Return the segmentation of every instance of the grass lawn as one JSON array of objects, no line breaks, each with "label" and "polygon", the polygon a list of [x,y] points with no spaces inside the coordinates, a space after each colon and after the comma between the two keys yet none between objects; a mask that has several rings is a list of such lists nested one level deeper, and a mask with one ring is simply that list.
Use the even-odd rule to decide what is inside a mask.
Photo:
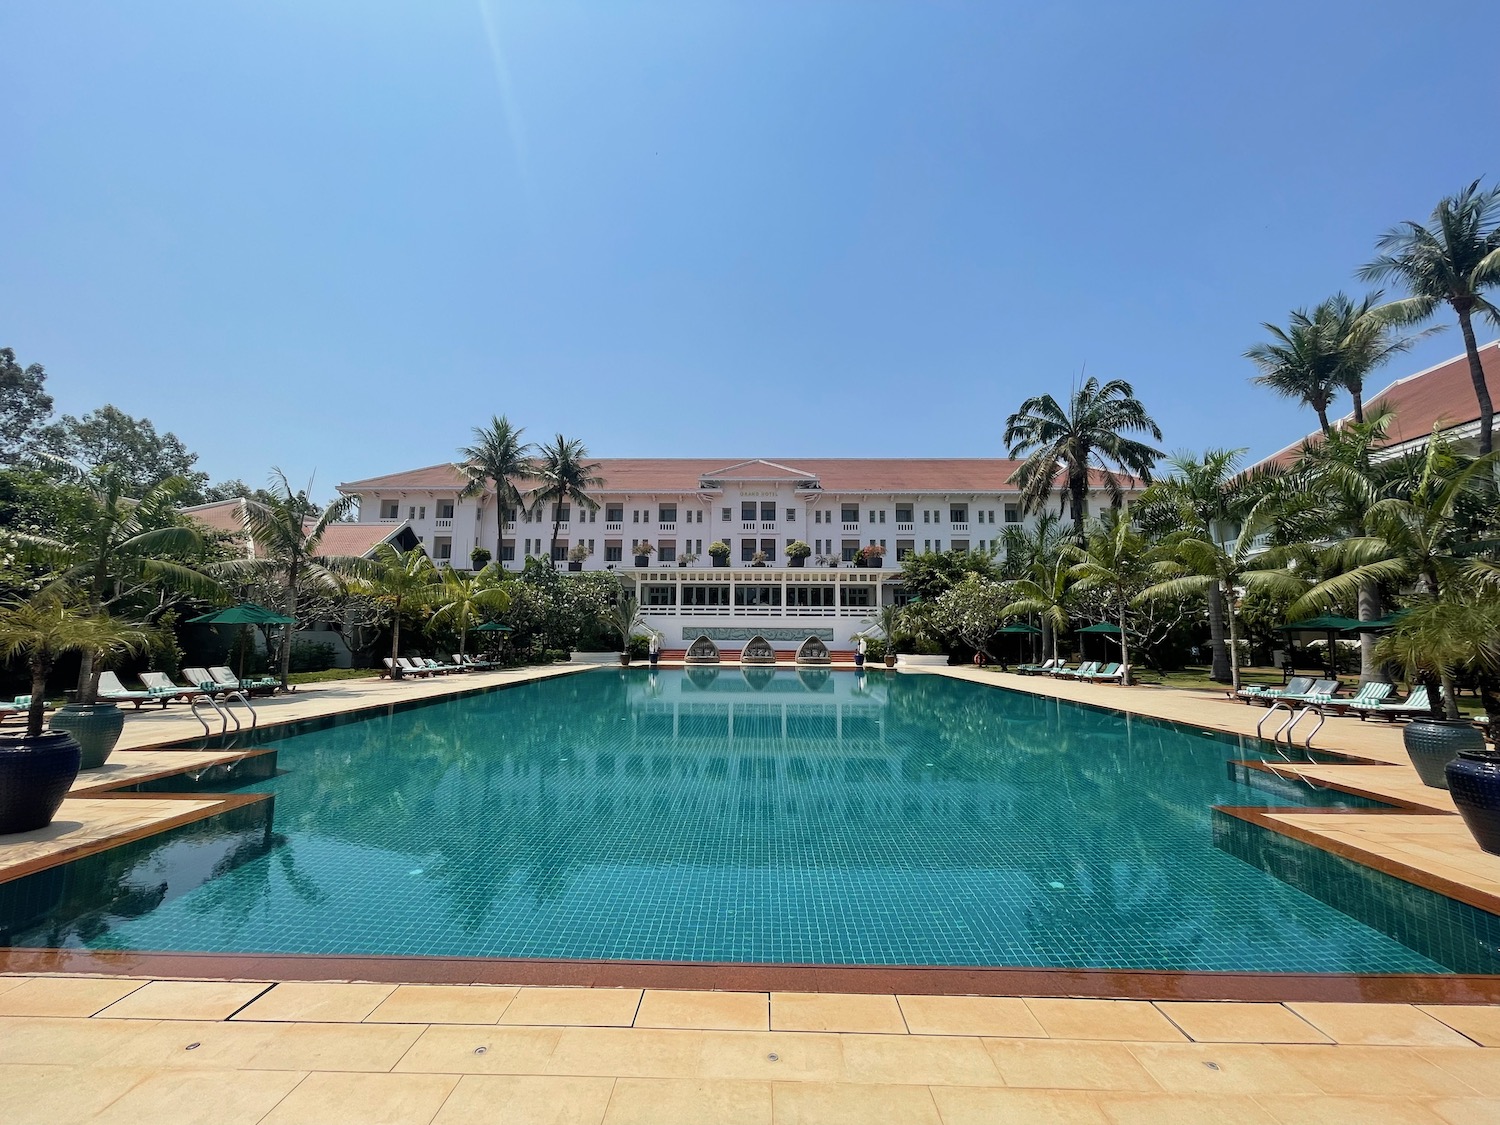
[{"label": "grass lawn", "polygon": [[315,672],[290,673],[287,680],[292,684],[306,684],[322,682],[374,678],[379,676],[379,669],[336,669]]}]

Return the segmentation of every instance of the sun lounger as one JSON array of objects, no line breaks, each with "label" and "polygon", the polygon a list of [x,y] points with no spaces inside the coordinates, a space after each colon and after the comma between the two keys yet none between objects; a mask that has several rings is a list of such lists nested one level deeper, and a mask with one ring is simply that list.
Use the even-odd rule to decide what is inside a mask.
[{"label": "sun lounger", "polygon": [[1063,662],[1056,659],[1048,659],[1039,664],[1031,663],[1019,665],[1013,670],[1018,674],[1027,675],[1037,675],[1050,673],[1056,666],[1060,666]]},{"label": "sun lounger", "polygon": [[280,680],[276,677],[268,676],[251,679],[242,679],[236,676],[226,666],[217,666],[207,669],[214,682],[222,686],[228,691],[241,691],[251,695],[260,694],[273,694],[280,688]]},{"label": "sun lounger", "polygon": [[[1257,735],[1261,735],[1263,725],[1275,712],[1284,707],[1288,713],[1288,718],[1273,734],[1273,740],[1278,740],[1282,733],[1286,733],[1290,744],[1293,729],[1308,713],[1316,711],[1321,716],[1325,715],[1318,707],[1332,702],[1336,697],[1341,685],[1337,678],[1317,680],[1309,691],[1296,694],[1284,693],[1274,699],[1270,707],[1257,723]],[[1321,720],[1313,733],[1323,725]]]},{"label": "sun lounger", "polygon": [[1391,703],[1383,702],[1350,708],[1356,711],[1362,720],[1371,715],[1376,715],[1391,721],[1404,718],[1409,719],[1429,714],[1431,710],[1430,694],[1427,687],[1419,685],[1412,690],[1406,701]]},{"label": "sun lounger", "polygon": [[[0,702],[0,723],[12,715],[20,715],[24,716],[29,712],[33,697],[29,695],[14,697],[13,702]],[[48,703],[44,708],[49,711],[56,709]]]},{"label": "sun lounger", "polygon": [[1106,664],[1092,672],[1079,674],[1077,678],[1092,682],[1102,682],[1117,681],[1123,678],[1120,663],[1115,662]]},{"label": "sun lounger", "polygon": [[221,697],[231,689],[217,682],[207,669],[199,667],[184,667],[182,671],[183,678],[193,684],[197,685],[199,689],[212,698]]},{"label": "sun lounger", "polygon": [[405,673],[420,677],[428,677],[436,674],[433,670],[409,657],[399,657],[396,662],[401,666]]},{"label": "sun lounger", "polygon": [[464,669],[457,665],[442,663],[432,658],[419,658],[428,670],[441,675],[444,675],[463,671]]},{"label": "sun lounger", "polygon": [[1353,709],[1376,706],[1382,704],[1393,690],[1393,685],[1383,682],[1372,681],[1361,685],[1354,696],[1347,698],[1336,698],[1313,704],[1315,706],[1324,707],[1336,713],[1341,714]]},{"label": "sun lounger", "polygon": [[1259,685],[1243,686],[1236,695],[1248,704],[1258,701],[1269,701],[1287,695],[1300,695],[1311,689],[1315,681],[1313,677],[1299,677],[1292,677],[1284,687],[1279,688]]},{"label": "sun lounger", "polygon": [[166,673],[149,671],[140,673],[139,678],[148,691],[160,694],[170,699],[191,699],[208,693],[201,688],[178,686]]},{"label": "sun lounger", "polygon": [[493,662],[468,654],[453,654],[453,660],[456,665],[472,670],[489,670],[495,666]]},{"label": "sun lounger", "polygon": [[130,702],[137,711],[144,703],[159,703],[164,710],[170,701],[170,696],[143,690],[132,690],[125,688],[113,671],[105,671],[100,674],[97,698],[105,702],[119,703]]},{"label": "sun lounger", "polygon": [[1058,677],[1084,679],[1098,671],[1101,666],[1101,662],[1097,661],[1084,662],[1076,669],[1061,668],[1054,671],[1053,676]]}]

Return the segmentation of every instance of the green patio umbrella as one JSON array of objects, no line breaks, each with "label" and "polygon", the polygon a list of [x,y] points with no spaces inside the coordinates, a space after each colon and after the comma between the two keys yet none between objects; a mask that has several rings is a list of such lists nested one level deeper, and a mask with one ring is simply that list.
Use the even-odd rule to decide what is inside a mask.
[{"label": "green patio umbrella", "polygon": [[[1029,624],[1016,622],[1006,625],[998,630],[998,634],[1015,635],[1040,635],[1042,630]],[[1024,642],[1018,642],[1018,660],[1024,659]]]},{"label": "green patio umbrella", "polygon": [[1117,625],[1109,622],[1100,622],[1079,629],[1077,632],[1084,634],[1098,634],[1119,635],[1122,629]]},{"label": "green patio umbrella", "polygon": [[1001,634],[1022,634],[1039,635],[1043,631],[1038,628],[1027,624],[1018,624],[1006,625],[997,631]]},{"label": "green patio umbrella", "polygon": [[[193,624],[252,626],[289,625],[295,624],[295,618],[278,613],[256,603],[246,603],[220,610],[191,619],[186,623]],[[245,651],[241,646],[239,676],[243,681],[245,674]],[[269,638],[266,644],[269,650]]]},{"label": "green patio umbrella", "polygon": [[1323,615],[1314,618],[1288,623],[1279,627],[1279,631],[1291,634],[1312,632],[1324,634],[1328,640],[1330,671],[1337,675],[1337,633],[1357,631],[1365,623],[1358,620],[1336,615]]},{"label": "green patio umbrella", "polygon": [[512,627],[500,622],[488,622],[474,627],[472,631],[481,632],[508,632],[513,631]]},{"label": "green patio umbrella", "polygon": [[1351,631],[1360,633],[1385,631],[1391,629],[1403,619],[1411,610],[1402,609],[1378,618],[1360,622]]}]

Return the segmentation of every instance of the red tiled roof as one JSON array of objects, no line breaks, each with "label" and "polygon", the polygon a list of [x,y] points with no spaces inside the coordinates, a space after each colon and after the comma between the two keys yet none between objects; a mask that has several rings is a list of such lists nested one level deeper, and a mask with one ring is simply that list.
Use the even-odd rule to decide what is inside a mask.
[{"label": "red tiled roof", "polygon": [[243,521],[241,513],[242,501],[239,497],[207,504],[180,509],[182,514],[188,516],[213,531],[238,533],[243,531]]},{"label": "red tiled roof", "polygon": [[[729,461],[722,459],[660,458],[652,459],[601,459],[599,474],[606,482],[599,492],[679,492],[696,490],[700,480],[795,480],[816,478],[824,491],[833,492],[1014,492],[1009,479],[1022,462],[1010,459],[948,458],[863,459],[859,458],[772,458]],[[466,479],[453,465],[438,465],[341,484],[339,490],[348,493],[406,489],[461,489]],[[1090,474],[1095,484],[1102,483],[1102,475],[1096,471]],[[1129,487],[1135,483],[1124,477]]]},{"label": "red tiled roof", "polygon": [[[1438,424],[1446,428],[1477,422],[1478,408],[1466,354],[1461,354],[1438,365],[1395,381],[1377,394],[1365,394],[1366,416],[1380,403],[1395,411],[1388,431],[1388,445],[1399,445],[1427,437]],[[1491,398],[1500,404],[1500,341],[1494,341],[1478,349]],[[1314,432],[1267,458],[1261,464],[1287,465],[1294,461],[1304,443],[1321,441],[1321,431]],[[1342,426],[1352,421],[1351,413],[1334,424]]]},{"label": "red tiled roof", "polygon": [[406,524],[333,523],[326,529],[320,544],[320,553],[329,556],[341,556],[364,557],[381,543],[395,535]]}]

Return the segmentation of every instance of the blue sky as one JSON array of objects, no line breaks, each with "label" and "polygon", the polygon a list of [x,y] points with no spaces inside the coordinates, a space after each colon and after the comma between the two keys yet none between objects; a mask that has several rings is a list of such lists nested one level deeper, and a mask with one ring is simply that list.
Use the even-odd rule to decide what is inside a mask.
[{"label": "blue sky", "polygon": [[[1313,417],[1253,386],[1243,351],[1291,309],[1349,287],[1380,232],[1495,168],[1470,93],[1484,88],[1482,53],[1452,52],[1481,29],[1472,7],[1448,2],[1181,3],[835,2],[664,3],[456,0],[5,1],[0,16],[7,67],[0,107],[0,343],[47,367],[59,409],[78,413],[108,401],[180,434],[213,476],[261,481],[272,464],[319,485],[445,460],[490,413],[505,413],[539,439],[561,430],[602,456],[1001,455],[1004,418],[1030,393],[1066,393],[1080,372],[1131,380],[1176,449],[1228,444],[1265,454],[1313,427]],[[1375,378],[1377,385],[1462,350],[1452,329]]]}]

